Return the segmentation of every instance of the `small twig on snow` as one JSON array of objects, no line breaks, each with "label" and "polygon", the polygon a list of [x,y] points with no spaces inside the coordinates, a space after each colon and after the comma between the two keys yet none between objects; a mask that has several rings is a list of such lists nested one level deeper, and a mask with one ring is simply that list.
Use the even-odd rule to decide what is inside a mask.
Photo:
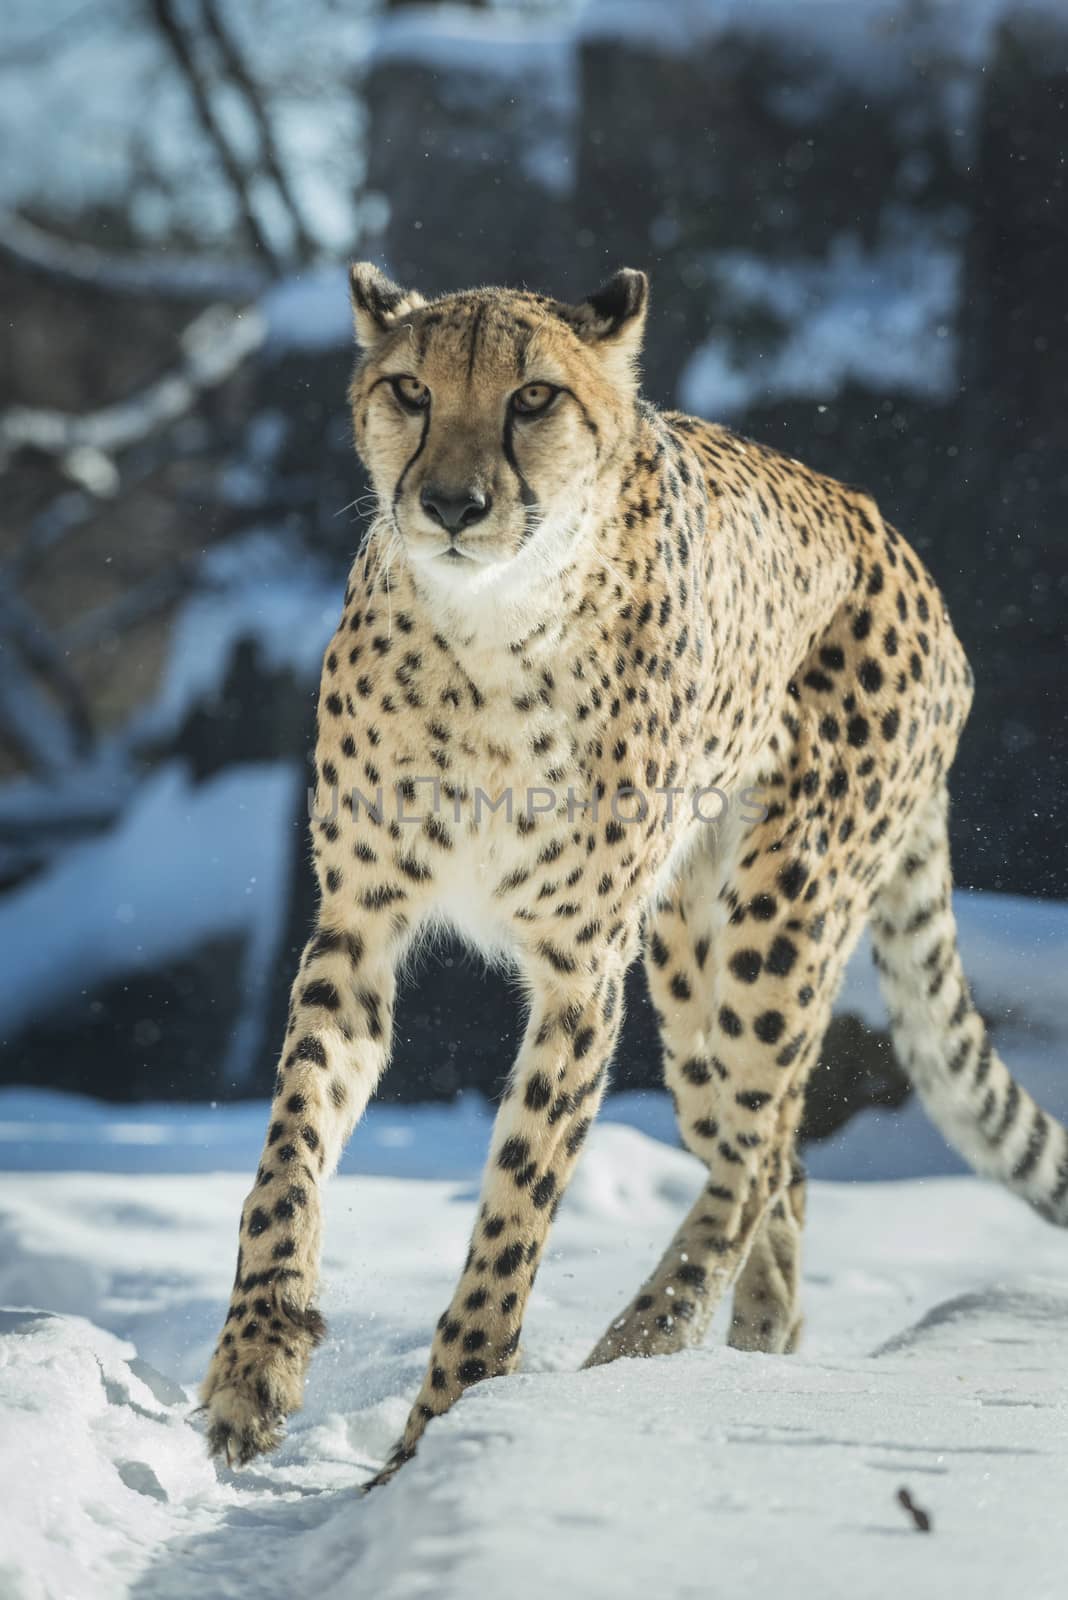
[{"label": "small twig on snow", "polygon": [[896,1499],[910,1516],[917,1531],[927,1533],[932,1530],[932,1520],[928,1512],[914,1502],[909,1491],[905,1486],[898,1490]]}]

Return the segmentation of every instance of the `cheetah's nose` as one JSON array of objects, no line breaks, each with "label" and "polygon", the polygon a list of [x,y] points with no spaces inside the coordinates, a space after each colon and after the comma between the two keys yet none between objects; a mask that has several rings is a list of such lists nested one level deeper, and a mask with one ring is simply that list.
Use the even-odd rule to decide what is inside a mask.
[{"label": "cheetah's nose", "polygon": [[454,535],[485,517],[490,509],[491,497],[480,490],[472,487],[455,492],[432,486],[427,486],[422,489],[420,500],[423,510],[446,531]]}]

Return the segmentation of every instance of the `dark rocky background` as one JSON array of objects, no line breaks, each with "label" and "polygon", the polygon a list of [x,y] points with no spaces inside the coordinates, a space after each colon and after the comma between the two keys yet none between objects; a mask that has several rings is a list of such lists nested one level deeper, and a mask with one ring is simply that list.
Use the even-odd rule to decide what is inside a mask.
[{"label": "dark rocky background", "polygon": [[[223,1098],[267,1092],[291,972],[314,909],[303,836],[304,778],[319,658],[360,532],[361,473],[350,452],[343,397],[350,362],[342,261],[359,252],[428,292],[501,279],[579,298],[620,263],[653,276],[645,388],[658,403],[695,406],[836,476],[866,485],[933,567],[977,672],[977,705],[956,766],[954,835],[958,880],[968,888],[1054,898],[1068,895],[1061,839],[1068,824],[1068,535],[1068,209],[1065,182],[1068,17],[1051,5],[885,3],[731,6],[716,3],[354,7],[359,26],[326,0],[185,6],[156,0],[110,22],[140,29],[150,101],[100,183],[88,143],[84,195],[57,144],[55,185],[4,193],[0,225],[0,1003],[0,1082],[48,1084],[119,1099]],[[409,983],[385,1096],[422,1099],[500,1083],[516,1031],[513,996],[460,951],[444,948]],[[898,1103],[906,1091],[884,1041],[847,1016],[838,1018],[810,1099],[809,1130],[825,1134],[861,1103]],[[83,19],[72,36],[59,2],[25,10],[5,82],[47,94],[60,70],[98,90],[106,37]],[[634,1087],[657,1081],[656,1040],[639,978],[615,1082]],[[317,106],[352,119],[325,157],[308,153]],[[170,407],[151,386],[178,371],[193,381]],[[187,329],[209,307],[217,319],[190,358]]]}]

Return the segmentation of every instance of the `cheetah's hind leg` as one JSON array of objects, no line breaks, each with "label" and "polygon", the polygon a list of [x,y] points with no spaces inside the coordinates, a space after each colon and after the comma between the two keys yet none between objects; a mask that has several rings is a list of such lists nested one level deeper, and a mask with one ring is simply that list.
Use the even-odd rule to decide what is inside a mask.
[{"label": "cheetah's hind leg", "polygon": [[800,1259],[805,1207],[805,1172],[797,1156],[793,1156],[789,1188],[774,1203],[765,1214],[735,1287],[728,1343],[738,1350],[786,1354],[793,1353],[799,1345],[803,1322],[800,1304]]},{"label": "cheetah's hind leg", "polygon": [[657,901],[646,955],[650,989],[661,1025],[666,1083],[673,1094],[683,1140],[708,1169],[708,1180],[654,1272],[598,1343],[586,1364],[595,1365],[624,1356],[656,1356],[701,1343],[723,1295],[737,1284],[734,1342],[748,1348],[784,1350],[798,1337],[798,1242],[802,1212],[800,1184],[791,1196],[792,1152],[808,1070],[818,1054],[841,973],[859,928],[850,906],[831,900],[830,886],[815,878],[798,905],[809,876],[801,861],[784,860],[777,847],[777,822],[754,827],[742,858],[725,860],[714,846],[691,854],[671,893]]}]

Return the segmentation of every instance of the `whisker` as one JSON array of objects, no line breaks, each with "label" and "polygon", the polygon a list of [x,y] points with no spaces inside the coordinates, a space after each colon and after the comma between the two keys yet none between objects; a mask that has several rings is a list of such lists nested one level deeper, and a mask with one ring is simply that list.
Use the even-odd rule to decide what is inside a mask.
[{"label": "whisker", "polygon": [[346,505],[338,509],[332,516],[336,517],[342,515],[346,512],[355,509],[358,515],[362,515],[378,509],[379,505],[379,496],[373,491],[366,491],[356,497]]}]

